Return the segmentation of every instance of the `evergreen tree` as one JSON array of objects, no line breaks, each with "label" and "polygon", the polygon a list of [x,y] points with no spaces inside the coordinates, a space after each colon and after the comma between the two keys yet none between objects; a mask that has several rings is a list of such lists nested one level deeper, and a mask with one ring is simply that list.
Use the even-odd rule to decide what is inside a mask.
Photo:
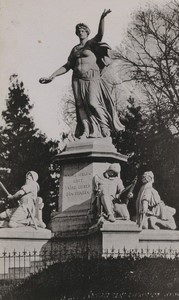
[{"label": "evergreen tree", "polygon": [[148,129],[148,120],[141,107],[141,106],[136,105],[134,98],[129,97],[127,106],[124,113],[123,119],[123,123],[125,127],[125,131],[119,133],[113,141],[117,149],[117,151],[128,156],[129,157],[127,166],[125,166],[124,171],[125,171],[124,178],[125,181],[130,182],[136,176],[136,172],[145,169],[148,163],[146,143],[147,143]]},{"label": "evergreen tree", "polygon": [[59,171],[52,166],[52,158],[57,152],[58,143],[55,141],[47,141],[47,137],[36,128],[30,113],[33,107],[30,103],[30,100],[25,91],[23,83],[19,81],[17,75],[10,76],[10,84],[8,98],[6,101],[7,109],[1,113],[5,122],[5,126],[2,130],[1,137],[3,141],[2,145],[1,154],[4,160],[3,166],[10,169],[12,172],[5,174],[4,183],[7,187],[10,193],[14,193],[24,183],[26,171],[35,170],[39,175],[40,192],[39,195],[43,198],[45,205],[44,211],[45,213],[45,220],[47,221],[49,216],[52,199],[57,198],[57,194],[58,184],[56,184],[56,175]]}]

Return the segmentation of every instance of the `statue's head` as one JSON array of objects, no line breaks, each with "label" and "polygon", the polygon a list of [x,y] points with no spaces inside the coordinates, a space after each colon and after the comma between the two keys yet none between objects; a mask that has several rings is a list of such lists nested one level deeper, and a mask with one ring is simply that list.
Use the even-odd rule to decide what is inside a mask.
[{"label": "statue's head", "polygon": [[80,29],[84,29],[87,33],[88,36],[90,34],[90,30],[88,26],[86,24],[82,23],[79,23],[77,24],[75,30],[76,28],[75,32],[78,37],[79,35],[79,31]]},{"label": "statue's head", "polygon": [[142,177],[142,182],[145,183],[152,182],[153,184],[154,180],[154,175],[152,171],[148,171],[144,172],[144,173]]},{"label": "statue's head", "polygon": [[121,168],[119,164],[118,163],[114,163],[110,165],[106,171],[107,172],[109,176],[114,177],[118,176],[120,174]]},{"label": "statue's head", "polygon": [[29,176],[31,179],[32,180],[36,182],[38,179],[38,174],[34,171],[31,171],[27,172],[26,176],[26,180]]}]

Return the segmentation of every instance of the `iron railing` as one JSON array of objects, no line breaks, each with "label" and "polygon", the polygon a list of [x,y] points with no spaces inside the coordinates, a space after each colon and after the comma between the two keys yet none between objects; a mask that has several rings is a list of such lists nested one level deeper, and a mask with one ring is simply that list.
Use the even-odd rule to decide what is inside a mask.
[{"label": "iron railing", "polygon": [[145,249],[133,249],[129,250],[123,249],[117,250],[112,248],[112,249],[104,250],[102,254],[100,254],[94,251],[89,253],[80,251],[79,249],[74,251],[67,251],[63,252],[58,249],[51,251],[45,250],[38,252],[35,249],[32,253],[24,250],[22,253],[14,251],[10,253],[5,251],[2,253],[0,253],[0,280],[22,280],[29,276],[42,270],[53,264],[61,261],[70,260],[77,257],[82,258],[86,258],[90,259],[102,257],[107,258],[127,257],[135,259],[140,259],[145,257],[152,258],[158,258],[160,257],[168,259],[179,259],[179,250],[167,249],[160,249],[155,250]]}]

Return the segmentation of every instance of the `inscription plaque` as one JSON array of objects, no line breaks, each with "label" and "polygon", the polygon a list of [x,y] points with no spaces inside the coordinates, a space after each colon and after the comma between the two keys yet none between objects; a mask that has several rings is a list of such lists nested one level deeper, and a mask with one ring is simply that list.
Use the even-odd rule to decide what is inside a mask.
[{"label": "inscription plaque", "polygon": [[79,205],[83,203],[84,203],[91,198],[92,188],[92,166],[84,164],[82,168],[82,166],[78,164],[71,164],[65,166],[63,174],[63,189],[62,198],[63,196],[62,205],[62,211],[63,211],[75,205]]}]

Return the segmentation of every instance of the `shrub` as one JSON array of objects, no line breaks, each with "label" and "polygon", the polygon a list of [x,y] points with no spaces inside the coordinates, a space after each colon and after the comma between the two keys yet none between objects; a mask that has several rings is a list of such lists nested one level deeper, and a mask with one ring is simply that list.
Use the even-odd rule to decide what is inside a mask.
[{"label": "shrub", "polygon": [[177,299],[179,292],[179,259],[172,260],[164,258],[142,258],[135,259],[131,257],[119,258],[101,258],[89,260],[75,259],[71,261],[62,263],[57,263],[38,273],[28,278],[22,283],[18,285],[7,293],[3,300],[36,300],[87,299],[148,299],[152,298],[163,300],[164,296],[168,299]]}]

